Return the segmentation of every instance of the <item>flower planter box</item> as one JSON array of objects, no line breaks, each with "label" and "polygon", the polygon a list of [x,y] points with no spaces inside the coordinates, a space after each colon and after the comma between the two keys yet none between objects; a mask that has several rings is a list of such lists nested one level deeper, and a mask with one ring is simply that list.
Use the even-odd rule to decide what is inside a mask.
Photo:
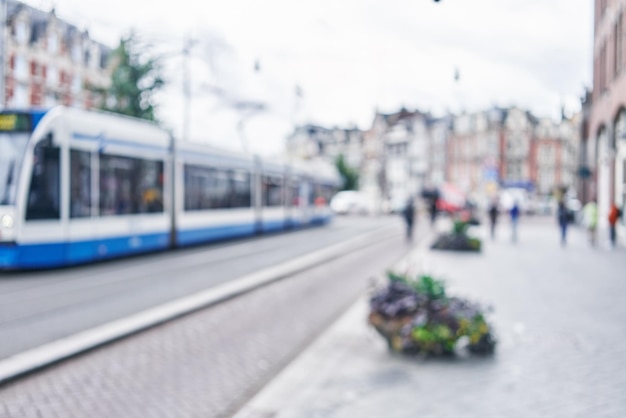
[{"label": "flower planter box", "polygon": [[440,235],[431,246],[431,249],[440,250],[461,251],[480,252],[482,247],[482,243],[480,239],[468,235],[468,228],[472,224],[468,222],[456,221],[453,228],[452,232],[450,233]]},{"label": "flower planter box", "polygon": [[389,285],[375,293],[370,300],[370,312],[367,320],[386,341],[390,350],[407,354],[452,355],[464,346],[470,353],[487,354],[494,352],[496,342],[490,326],[486,321],[484,314],[479,306],[464,299],[446,296],[443,283],[428,276],[423,276],[413,279],[400,275],[389,273],[390,281]]},{"label": "flower planter box", "polygon": [[482,243],[479,239],[467,236],[468,235],[448,234],[440,235],[431,246],[431,249],[438,250],[461,251],[480,252],[482,248]]}]

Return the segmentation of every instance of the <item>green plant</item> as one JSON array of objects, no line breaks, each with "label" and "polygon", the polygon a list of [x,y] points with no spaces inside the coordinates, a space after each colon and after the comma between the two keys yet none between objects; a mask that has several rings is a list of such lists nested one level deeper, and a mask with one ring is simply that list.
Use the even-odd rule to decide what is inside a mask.
[{"label": "green plant", "polygon": [[478,250],[480,250],[482,245],[482,241],[476,238],[469,238],[468,241],[469,246],[473,249]]},{"label": "green plant", "polygon": [[428,275],[423,275],[412,278],[405,274],[404,275],[388,271],[387,276],[391,282],[399,282],[403,283],[412,289],[417,293],[425,296],[430,300],[435,300],[445,298],[445,285],[444,281],[436,279]]},{"label": "green plant", "polygon": [[452,354],[460,340],[467,340],[467,347],[471,352],[485,354],[493,352],[496,342],[491,333],[490,327],[486,321],[480,306],[461,298],[446,296],[445,282],[428,275],[419,275],[415,277],[388,270],[387,275],[391,283],[371,298],[370,303],[371,310],[369,318],[370,322],[387,340],[389,346],[392,350],[410,353],[438,354]]},{"label": "green plant", "polygon": [[468,232],[467,231],[469,225],[468,222],[457,220],[455,220],[453,226],[453,234],[458,235],[464,235]]},{"label": "green plant", "polygon": [[336,167],[339,173],[343,180],[343,185],[341,190],[357,190],[359,177],[358,171],[348,166],[342,154],[340,154],[337,158],[335,162]]}]

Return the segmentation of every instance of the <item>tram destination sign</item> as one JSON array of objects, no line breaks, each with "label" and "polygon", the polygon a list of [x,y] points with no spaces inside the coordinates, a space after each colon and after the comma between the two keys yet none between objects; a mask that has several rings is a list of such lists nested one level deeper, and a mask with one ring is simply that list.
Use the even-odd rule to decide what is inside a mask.
[{"label": "tram destination sign", "polygon": [[0,116],[0,132],[27,132],[31,130],[31,119],[28,114],[10,113],[2,113]]}]

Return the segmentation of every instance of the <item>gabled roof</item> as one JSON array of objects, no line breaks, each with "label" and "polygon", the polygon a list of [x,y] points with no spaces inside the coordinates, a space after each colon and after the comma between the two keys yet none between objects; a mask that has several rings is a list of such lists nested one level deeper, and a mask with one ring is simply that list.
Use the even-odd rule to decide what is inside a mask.
[{"label": "gabled roof", "polygon": [[[18,14],[24,11],[28,12],[30,23],[30,35],[29,42],[31,45],[37,43],[46,33],[52,18],[56,19],[57,24],[61,32],[61,40],[67,44],[74,38],[79,37],[83,40],[90,40],[90,43],[95,44],[100,50],[101,59],[99,64],[101,68],[105,67],[112,50],[107,46],[89,38],[89,33],[85,30],[81,30],[76,26],[55,17],[54,10],[46,12],[15,0],[7,0],[7,22],[12,22],[16,18]],[[89,54],[85,54],[83,59],[87,59]]]}]

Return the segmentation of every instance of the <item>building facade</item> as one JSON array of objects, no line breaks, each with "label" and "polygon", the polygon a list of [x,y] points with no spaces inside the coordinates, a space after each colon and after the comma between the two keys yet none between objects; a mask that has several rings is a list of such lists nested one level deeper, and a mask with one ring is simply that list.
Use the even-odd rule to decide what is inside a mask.
[{"label": "building facade", "polygon": [[91,39],[87,32],[59,19],[53,11],[45,12],[13,0],[7,0],[7,18],[3,36],[5,59],[3,63],[4,89],[2,107],[20,108],[31,107],[49,107],[59,104],[82,108],[91,108],[101,104],[102,96],[100,92],[110,85],[110,72],[108,62],[111,50],[107,47]]},{"label": "building facade", "polygon": [[480,205],[485,206],[504,188],[522,188],[535,195],[547,197],[556,191],[566,189],[574,193],[577,189],[582,116],[578,114],[569,118],[563,115],[559,121],[546,118],[537,118],[527,111],[516,107],[506,108],[495,107],[484,111],[434,118],[424,112],[402,109],[398,112],[387,114],[376,112],[371,127],[367,130],[328,128],[310,125],[297,128],[288,140],[288,153],[293,157],[308,159],[323,158],[333,162],[338,155],[343,155],[347,164],[359,171],[359,189],[368,195],[373,207],[378,209],[396,209],[410,197],[418,196],[423,191],[451,183]]},{"label": "building facade", "polygon": [[[597,200],[599,212],[599,223],[602,230],[608,226],[608,213],[611,203],[615,202],[619,207],[624,208],[626,201],[626,75],[624,14],[626,10],[626,0],[596,0],[594,19],[593,80],[588,127],[588,137],[583,138],[586,157],[585,163],[590,169],[592,177],[589,198]],[[623,237],[626,233],[624,218],[622,218],[619,235]]]}]

